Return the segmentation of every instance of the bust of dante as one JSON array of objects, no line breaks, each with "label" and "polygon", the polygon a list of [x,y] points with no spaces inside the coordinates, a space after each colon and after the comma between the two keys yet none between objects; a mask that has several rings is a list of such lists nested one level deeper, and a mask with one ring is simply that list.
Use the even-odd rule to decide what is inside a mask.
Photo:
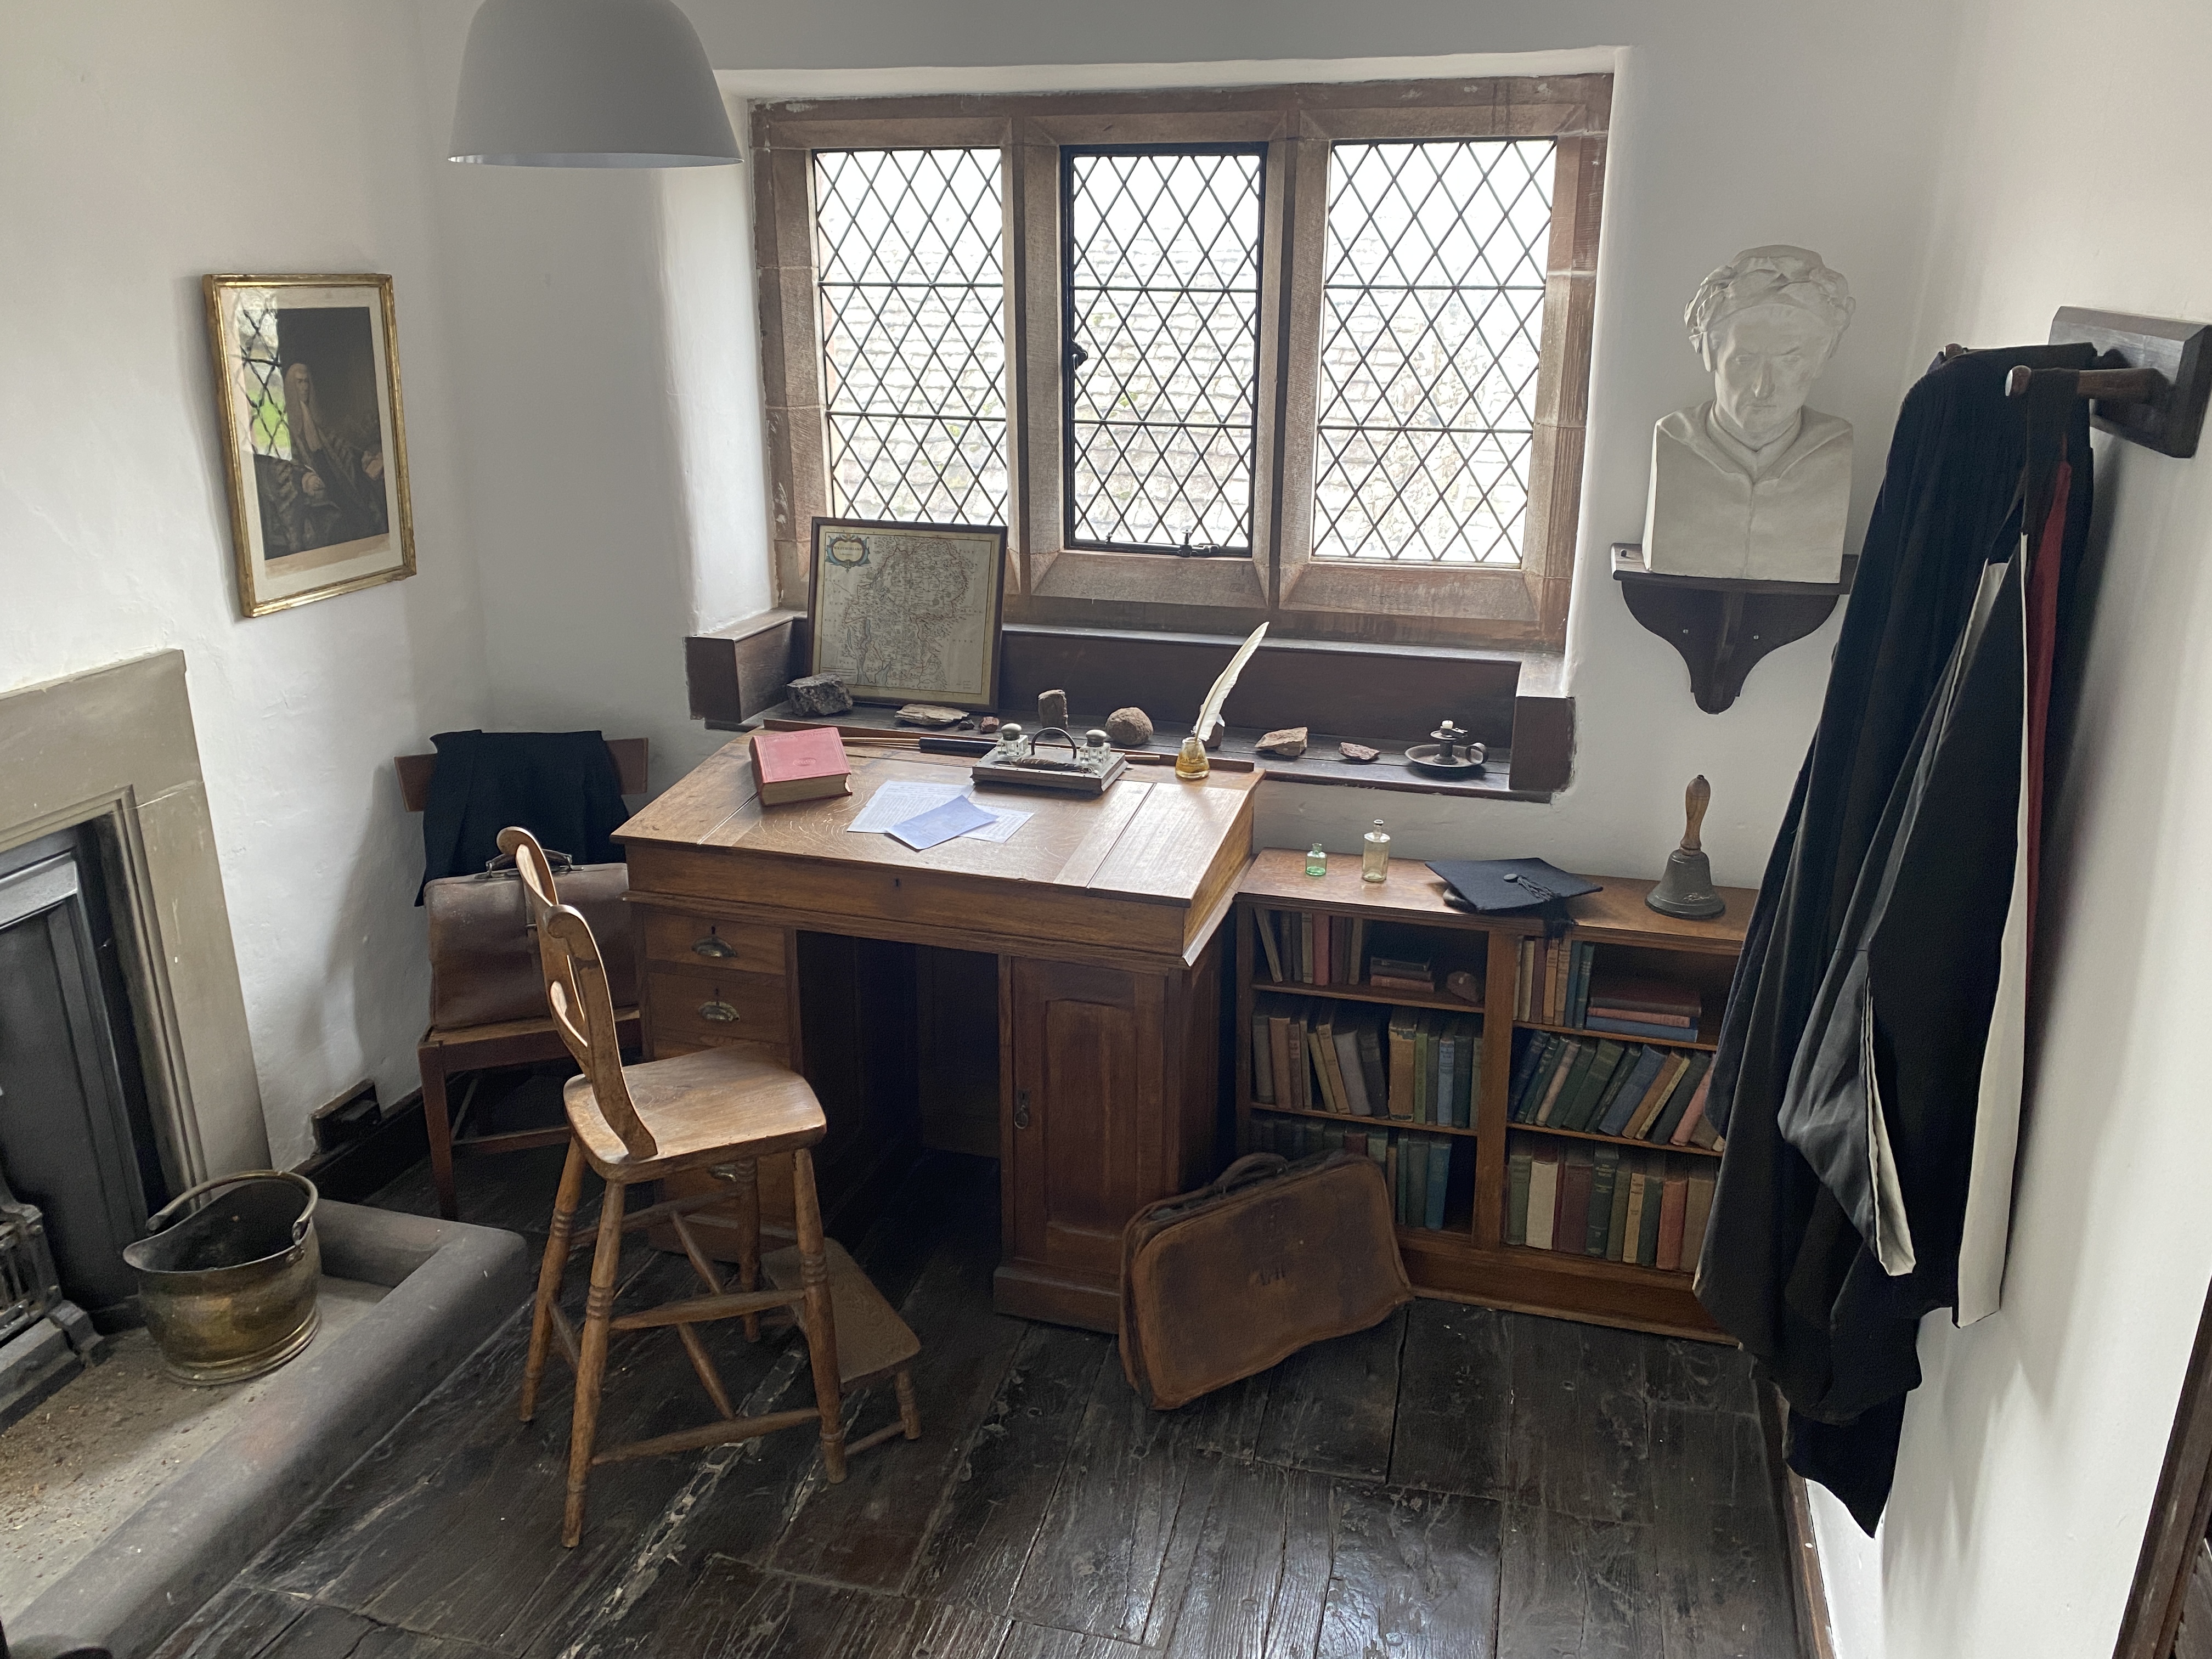
[{"label": "bust of dante", "polygon": [[1850,422],[1806,406],[1806,398],[1848,323],[1854,304],[1844,279],[1808,249],[1776,245],[1746,250],[1704,280],[1684,317],[1689,337],[1715,384],[1711,400],[1666,415],[1655,427],[1644,545],[1646,568],[1656,573],[1832,583],[1838,581],[1851,477],[1852,439]]}]

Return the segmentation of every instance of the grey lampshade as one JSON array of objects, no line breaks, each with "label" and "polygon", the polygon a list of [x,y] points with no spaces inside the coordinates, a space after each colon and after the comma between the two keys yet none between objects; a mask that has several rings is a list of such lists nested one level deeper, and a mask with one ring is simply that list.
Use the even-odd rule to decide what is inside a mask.
[{"label": "grey lampshade", "polygon": [[450,155],[457,161],[549,167],[646,167],[732,164],[740,159],[737,143],[700,37],[674,0],[485,0],[473,18],[463,58]]}]

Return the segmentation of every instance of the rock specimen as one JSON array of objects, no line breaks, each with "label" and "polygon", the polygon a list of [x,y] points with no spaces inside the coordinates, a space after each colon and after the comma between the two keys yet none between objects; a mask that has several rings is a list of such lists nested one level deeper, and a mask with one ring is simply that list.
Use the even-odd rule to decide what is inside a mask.
[{"label": "rock specimen", "polygon": [[1464,969],[1449,972],[1445,980],[1445,989],[1452,996],[1461,1000],[1477,1006],[1484,1004],[1485,995],[1483,981],[1473,972]]},{"label": "rock specimen", "polygon": [[1255,744],[1255,752],[1293,759],[1301,757],[1308,748],[1308,727],[1299,726],[1270,731]]},{"label": "rock specimen", "polygon": [[822,673],[790,681],[786,692],[794,714],[817,717],[848,712],[854,707],[853,699],[842,678],[834,673]]},{"label": "rock specimen", "polygon": [[1132,706],[1115,710],[1109,716],[1105,728],[1110,741],[1117,747],[1126,749],[1140,748],[1151,744],[1154,735],[1154,727],[1150,717],[1141,708]]},{"label": "rock specimen", "polygon": [[939,729],[957,726],[969,717],[963,711],[942,706],[922,703],[909,703],[896,710],[895,721],[899,724]]},{"label": "rock specimen", "polygon": [[1040,694],[1037,704],[1038,726],[1040,730],[1055,728],[1068,730],[1068,704],[1066,691],[1060,690],[1051,690]]},{"label": "rock specimen", "polygon": [[1358,764],[1371,763],[1379,758],[1380,750],[1371,747],[1346,740],[1340,743],[1340,754],[1342,760],[1347,763]]},{"label": "rock specimen", "polygon": [[998,716],[994,714],[988,714],[981,717],[978,723],[978,730],[984,733],[995,733],[999,731],[1000,723]]}]

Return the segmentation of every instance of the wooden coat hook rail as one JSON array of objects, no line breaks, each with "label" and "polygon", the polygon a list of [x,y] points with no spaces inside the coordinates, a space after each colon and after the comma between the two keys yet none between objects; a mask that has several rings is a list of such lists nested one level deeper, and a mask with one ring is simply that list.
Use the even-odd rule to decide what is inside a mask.
[{"label": "wooden coat hook rail", "polygon": [[[2080,371],[2032,370],[2024,365],[2013,368],[2005,383],[2008,398],[2022,399],[2039,376],[2072,374],[2077,396],[2093,399],[2092,422],[2106,431],[2165,454],[2183,459],[2196,453],[2212,387],[2212,325],[2065,307],[2053,316],[2048,344],[2092,343],[2100,351],[2090,368]],[[1946,362],[1966,350],[1954,343],[1943,349]]]}]

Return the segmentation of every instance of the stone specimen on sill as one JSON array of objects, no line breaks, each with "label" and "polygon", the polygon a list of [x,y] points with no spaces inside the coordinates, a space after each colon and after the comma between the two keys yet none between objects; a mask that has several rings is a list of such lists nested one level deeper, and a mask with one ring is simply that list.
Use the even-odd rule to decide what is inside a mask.
[{"label": "stone specimen on sill", "polygon": [[963,711],[942,706],[917,702],[902,706],[896,711],[895,720],[897,724],[938,729],[956,726],[969,717]]},{"label": "stone specimen on sill", "polygon": [[1066,694],[1063,690],[1049,690],[1040,694],[1037,702],[1038,729],[1068,729],[1069,713]]},{"label": "stone specimen on sill", "polygon": [[1370,764],[1379,758],[1380,751],[1375,748],[1346,740],[1340,743],[1340,756],[1344,762],[1357,764]]},{"label": "stone specimen on sill", "polygon": [[1309,729],[1299,726],[1270,731],[1255,744],[1255,752],[1291,759],[1301,757],[1308,747]]},{"label": "stone specimen on sill", "polygon": [[1155,729],[1150,718],[1143,709],[1132,706],[1115,710],[1109,716],[1105,726],[1109,740],[1118,748],[1128,749],[1143,748],[1152,741]]},{"label": "stone specimen on sill", "polygon": [[786,691],[793,713],[812,718],[845,713],[854,708],[854,701],[842,678],[834,673],[822,673],[790,681]]},{"label": "stone specimen on sill", "polygon": [[988,714],[981,717],[978,723],[978,728],[981,732],[988,734],[997,732],[1000,724],[999,717],[994,714]]},{"label": "stone specimen on sill", "polygon": [[1458,969],[1451,972],[1447,975],[1444,988],[1448,994],[1462,1001],[1479,1006],[1486,1001],[1483,981],[1470,970]]}]

